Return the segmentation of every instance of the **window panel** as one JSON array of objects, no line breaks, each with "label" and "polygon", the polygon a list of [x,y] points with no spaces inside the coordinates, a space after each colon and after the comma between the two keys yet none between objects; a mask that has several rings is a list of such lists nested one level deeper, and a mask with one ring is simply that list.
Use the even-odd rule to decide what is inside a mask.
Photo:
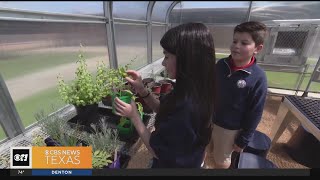
[{"label": "window panel", "polygon": [[115,34],[116,46],[118,62],[118,65],[121,66],[128,64],[131,60],[135,59],[131,66],[129,66],[133,69],[136,69],[143,66],[147,64],[147,33],[146,26],[142,25],[135,25],[119,24],[115,24]]},{"label": "window panel", "polygon": [[152,15],[152,21],[161,22],[165,22],[166,14],[168,10],[168,9],[173,2],[174,1],[157,1],[154,6],[153,8]]},{"label": "window panel", "polygon": [[152,26],[152,60],[155,61],[159,59],[164,57],[163,53],[163,49],[160,44],[160,41],[165,32],[165,27],[163,26]]},{"label": "window panel", "polygon": [[48,1],[44,2],[38,1],[1,1],[0,4],[0,8],[7,8],[21,10],[37,11],[41,12],[54,13],[73,14],[92,15],[100,16],[104,16],[103,6],[103,2],[101,1],[92,1],[94,2],[86,1]]},{"label": "window panel", "polygon": [[57,77],[59,73],[63,76],[65,81],[73,80],[77,66],[76,61],[77,61],[80,48],[80,43],[84,46],[82,50],[87,61],[89,69],[95,73],[97,61],[103,61],[109,67],[109,59],[107,47],[106,26],[103,24],[62,23],[21,22],[17,21],[0,21],[0,71],[5,81],[24,126],[28,126],[35,121],[34,117],[34,113],[44,108],[50,107],[52,103],[64,104],[59,102],[60,98],[57,91]]},{"label": "window panel", "polygon": [[134,2],[130,1],[125,1],[117,2],[113,1],[113,17],[116,18],[134,19],[139,20],[146,20],[147,9],[148,5],[149,2],[135,1]]}]

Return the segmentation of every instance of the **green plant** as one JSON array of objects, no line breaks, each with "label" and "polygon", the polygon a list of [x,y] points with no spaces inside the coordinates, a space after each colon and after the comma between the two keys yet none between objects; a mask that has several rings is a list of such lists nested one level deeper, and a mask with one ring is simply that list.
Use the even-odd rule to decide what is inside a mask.
[{"label": "green plant", "polygon": [[140,102],[136,102],[138,111],[140,114],[143,113],[143,106]]},{"label": "green plant", "polygon": [[106,121],[100,120],[100,122],[98,125],[92,124],[91,126],[93,129],[93,133],[88,134],[90,133],[83,132],[82,137],[83,140],[87,143],[92,146],[92,164],[93,168],[101,168],[108,165],[108,163],[112,163],[113,161],[114,160],[110,160],[112,154],[116,154],[117,149],[119,149],[121,143],[119,139],[117,130],[115,129],[109,128],[105,122]]},{"label": "green plant", "polygon": [[78,56],[79,60],[76,62],[80,64],[78,65],[76,72],[76,76],[73,82],[69,85],[64,82],[63,77],[59,74],[57,78],[58,80],[58,90],[61,97],[65,102],[78,106],[83,106],[87,105],[96,104],[101,101],[101,99],[110,93],[109,87],[107,83],[108,75],[108,70],[103,62],[98,62],[97,68],[97,72],[95,78],[89,71],[87,67],[86,60],[82,52],[80,51]]},{"label": "green plant", "polygon": [[107,83],[108,81],[108,86],[112,92],[112,94],[117,94],[121,96],[121,92],[130,89],[129,86],[126,85],[126,79],[124,79],[128,76],[126,72],[137,57],[137,55],[135,58],[130,61],[130,63],[129,63],[124,66],[120,67],[117,69],[110,69],[107,73],[108,78]]},{"label": "green plant", "polygon": [[[76,126],[71,129],[67,128],[69,127],[66,120],[65,120],[56,113],[53,113],[49,115],[46,114],[44,110],[39,110],[35,115],[35,117],[38,122],[42,132],[43,132],[48,136],[50,137],[62,146],[77,146],[80,138],[82,134],[80,131],[80,127],[77,123]],[[46,138],[40,135],[34,135],[33,141],[33,145],[34,144],[38,146],[44,146],[46,145],[43,140]],[[55,109],[54,106],[53,109]]]},{"label": "green plant", "polygon": [[57,138],[57,142],[62,146],[77,146],[78,144],[79,138],[81,133],[80,132],[78,127],[80,126],[76,126],[74,129],[70,130],[67,132],[63,131],[65,130],[61,128],[60,131],[61,135],[60,136],[58,140]]},{"label": "green plant", "polygon": [[55,140],[59,140],[61,135],[61,129],[65,127],[66,123],[66,121],[58,116],[56,113],[50,114],[52,115],[47,115],[44,110],[37,111],[34,116],[36,117],[35,118],[38,122],[41,129],[45,134],[49,136],[53,139]]},{"label": "green plant", "polygon": [[42,135],[34,133],[33,135],[32,133],[32,146],[41,146],[39,147],[43,146],[47,146],[46,145],[44,141],[45,137]]},{"label": "green plant", "polygon": [[88,134],[90,133],[83,132],[82,136],[84,141],[93,147],[92,148],[93,152],[98,150],[102,150],[108,152],[109,154],[113,154],[120,146],[120,141],[118,135],[118,133],[116,129],[109,128],[106,123],[102,120],[101,119],[99,125],[91,124],[91,126],[93,129],[93,133]]},{"label": "green plant", "polygon": [[110,160],[111,156],[112,155],[107,152],[102,150],[95,150],[97,151],[93,151],[92,160],[92,167],[95,169],[99,169],[103,168],[103,167],[108,165],[108,164],[113,162],[114,161]]},{"label": "green plant", "polygon": [[0,157],[0,164],[5,167],[8,168],[10,167],[10,158],[2,155]]},{"label": "green plant", "polygon": [[104,62],[100,61],[102,62],[98,62],[97,71],[96,79],[97,87],[100,87],[100,95],[101,97],[105,97],[109,95],[111,92],[110,85],[109,87],[108,80],[109,72],[112,70],[108,68],[107,67]]}]

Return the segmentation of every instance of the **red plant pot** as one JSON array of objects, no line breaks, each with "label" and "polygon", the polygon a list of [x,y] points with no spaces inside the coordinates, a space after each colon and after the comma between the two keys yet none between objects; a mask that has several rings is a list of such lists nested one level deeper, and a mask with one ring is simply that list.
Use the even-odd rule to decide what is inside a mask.
[{"label": "red plant pot", "polygon": [[161,89],[161,93],[165,94],[169,93],[172,89],[172,84],[162,84]]},{"label": "red plant pot", "polygon": [[150,88],[152,89],[152,93],[156,94],[160,94],[161,92],[161,86],[163,86],[159,83],[154,83],[154,85]]}]

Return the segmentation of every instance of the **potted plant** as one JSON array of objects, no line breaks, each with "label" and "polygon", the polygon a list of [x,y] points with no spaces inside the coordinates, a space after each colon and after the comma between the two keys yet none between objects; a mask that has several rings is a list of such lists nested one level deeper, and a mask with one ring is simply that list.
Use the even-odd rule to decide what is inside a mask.
[{"label": "potted plant", "polygon": [[130,89],[125,79],[126,75],[127,76],[126,72],[128,68],[128,66],[124,66],[126,67],[121,67],[117,69],[111,69],[108,74],[109,79],[108,82],[111,90],[112,102],[112,112],[115,113],[114,105],[114,101],[115,97],[117,97],[123,101],[130,104],[133,94]]},{"label": "potted plant", "polygon": [[121,142],[119,140],[118,133],[116,129],[108,128],[107,124],[104,121],[100,120],[100,124],[98,126],[94,124],[91,125],[92,129],[93,127],[94,132],[89,134],[85,132],[83,132],[82,136],[84,141],[90,145],[92,146],[92,166],[97,169],[109,167],[110,168],[120,168],[120,159],[121,153],[117,151],[120,149]]},{"label": "potted plant", "polygon": [[[126,139],[130,138],[132,136],[135,129],[134,125],[133,124],[130,119],[129,119],[125,117],[121,117],[117,126],[117,128],[119,131],[120,135]],[[138,111],[140,115],[141,119],[142,121],[143,119],[143,114],[144,116],[143,108],[142,104],[140,102],[136,102]]]},{"label": "potted plant", "polygon": [[173,88],[172,81],[171,81],[167,79],[162,79],[164,80],[160,80],[159,82],[161,85],[161,89],[160,93],[162,94],[166,94],[170,92],[172,89]]},{"label": "potted plant", "polygon": [[[92,133],[82,132],[79,131],[79,125],[72,129],[68,128],[67,122],[55,114],[47,115],[42,110],[34,114],[39,123],[42,131],[46,136],[41,135],[37,134],[33,136],[32,144],[36,146],[92,146],[92,162],[93,168],[103,168],[111,165],[115,168],[119,167],[121,153],[117,151],[120,149],[121,142],[119,141],[118,134],[116,129],[109,128],[105,122],[101,120],[99,125],[91,124],[93,131]],[[44,137],[46,139],[43,141]]]},{"label": "potted plant", "polygon": [[152,82],[150,86],[151,88],[151,92],[154,94],[159,95],[161,93],[162,85],[162,84],[157,82],[153,82],[153,84]]},{"label": "potted plant", "polygon": [[40,134],[34,134],[33,137],[32,144],[35,146],[80,146],[81,142],[79,138],[81,133],[80,134],[79,126],[74,127],[73,129],[68,129],[67,131],[68,125],[66,120],[65,120],[55,113],[50,115],[46,115],[43,110],[41,110],[35,114],[35,117],[39,124],[41,130],[45,136]]},{"label": "potted plant", "polygon": [[144,78],[142,81],[145,87],[150,88],[151,88],[152,83],[154,83],[156,79],[156,77],[154,73],[154,71],[152,68],[151,72],[151,76],[147,78]]},{"label": "potted plant", "polygon": [[92,122],[96,122],[98,118],[98,104],[102,99],[104,97],[108,95],[110,91],[109,87],[106,82],[107,80],[107,69],[103,63],[98,64],[96,76],[95,78],[89,71],[87,67],[86,61],[81,51],[80,50],[79,59],[77,62],[79,65],[76,71],[76,76],[74,80],[70,84],[66,84],[63,79],[61,75],[58,76],[58,87],[59,93],[62,99],[66,102],[75,106],[77,111],[78,117],[78,123],[80,124],[89,126]]},{"label": "potted plant", "polygon": [[[137,98],[136,97],[133,93],[131,88],[125,79],[127,76],[126,70],[127,71],[130,64],[128,64],[123,67],[121,67],[117,69],[111,69],[108,74],[109,79],[108,80],[109,85],[111,90],[112,102],[112,111],[115,115],[114,99],[117,97],[126,103],[130,104],[131,100],[135,100]],[[132,136],[134,129],[133,125],[130,119],[129,119],[125,117],[121,117],[117,126],[118,131],[121,136],[127,138],[131,136]],[[143,117],[143,108],[141,103],[137,102],[137,106],[142,119]]]},{"label": "potted plant", "polygon": [[[121,100],[129,104],[131,103],[131,100],[135,100],[136,96],[132,92],[131,88],[125,79],[126,76],[127,78],[127,74],[126,71],[127,71],[130,64],[128,64],[123,67],[121,67],[117,69],[111,69],[108,73],[108,85],[110,86],[111,92],[112,107],[112,111],[115,115],[114,99],[117,97]],[[118,124],[116,125],[119,133],[122,136],[129,137],[132,135],[134,128],[132,123],[130,119],[128,119],[125,117],[121,117]],[[143,109],[141,103],[136,104],[138,105],[140,112],[142,118],[143,116]]]}]

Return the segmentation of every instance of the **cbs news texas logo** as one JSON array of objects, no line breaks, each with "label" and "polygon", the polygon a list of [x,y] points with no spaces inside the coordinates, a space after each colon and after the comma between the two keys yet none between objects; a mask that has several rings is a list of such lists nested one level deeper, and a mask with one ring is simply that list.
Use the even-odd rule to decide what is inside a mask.
[{"label": "cbs news texas logo", "polygon": [[83,169],[92,168],[92,147],[12,147],[11,149],[10,164],[10,168],[16,169],[19,168],[28,168],[49,169]]}]

